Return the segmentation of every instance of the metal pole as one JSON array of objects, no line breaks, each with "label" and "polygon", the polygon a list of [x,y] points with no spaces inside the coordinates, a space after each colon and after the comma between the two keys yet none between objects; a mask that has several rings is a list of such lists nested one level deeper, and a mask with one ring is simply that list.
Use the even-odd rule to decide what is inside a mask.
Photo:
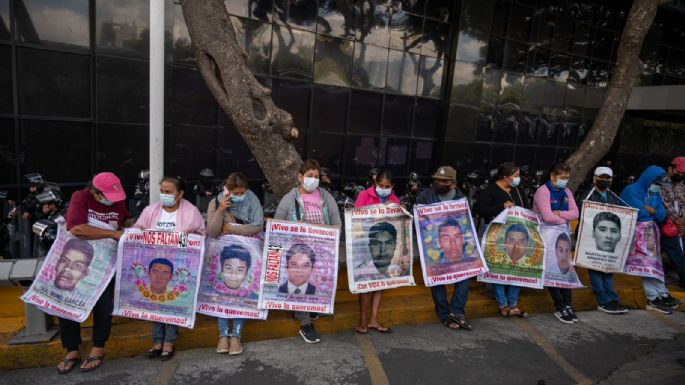
[{"label": "metal pole", "polygon": [[150,203],[159,202],[159,190],[156,185],[164,177],[164,15],[164,0],[150,0],[150,57],[149,90],[150,94],[149,123],[149,158],[150,180]]}]

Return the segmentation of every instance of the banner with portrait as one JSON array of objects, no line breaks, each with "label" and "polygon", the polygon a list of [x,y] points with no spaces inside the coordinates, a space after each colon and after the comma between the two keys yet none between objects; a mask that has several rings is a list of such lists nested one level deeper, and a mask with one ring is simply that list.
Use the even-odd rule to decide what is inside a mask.
[{"label": "banner with portrait", "polygon": [[197,302],[197,313],[223,318],[266,319],[268,310],[258,310],[258,301],[262,262],[263,241],[256,237],[248,237],[233,235],[226,235],[219,238],[207,238],[207,245],[200,286]]},{"label": "banner with portrait", "polygon": [[638,209],[585,200],[582,205],[580,221],[577,232],[578,236],[576,243],[576,249],[573,262],[575,266],[579,266],[603,272],[623,272],[625,263],[629,252],[636,226]]},{"label": "banner with portrait", "polygon": [[478,276],[478,281],[484,282],[504,284],[542,289],[543,285],[543,276],[545,249],[545,244],[539,231],[540,221],[536,214],[525,208],[515,206],[504,210],[488,225],[482,240],[482,249],[489,271]]},{"label": "banner with portrait", "polygon": [[119,242],[113,315],[158,322],[192,328],[194,324],[197,295],[200,282],[200,271],[204,253],[205,237],[200,235],[177,232],[133,229],[126,229]]},{"label": "banner with portrait", "polygon": [[412,216],[397,204],[377,205],[356,208],[346,209],[345,214],[346,246],[346,258],[349,290],[353,293],[361,293],[415,285],[412,270]]},{"label": "banner with portrait", "polygon": [[543,283],[544,287],[570,288],[568,289],[584,287],[577,274],[572,263],[571,231],[567,224],[559,225],[550,225],[540,224],[540,232],[545,244],[545,265]]},{"label": "banner with portrait", "polygon": [[426,286],[444,285],[461,281],[488,271],[487,266],[480,247],[467,199],[463,198],[459,200],[442,202],[428,205],[414,205],[414,217],[424,282]]},{"label": "banner with portrait", "polygon": [[331,226],[276,220],[268,220],[262,260],[259,305],[259,309],[272,309],[333,314],[335,294],[337,283],[340,228]]},{"label": "banner with portrait", "polygon": [[109,284],[115,272],[115,264],[117,257],[117,242],[111,239],[83,240],[75,237],[68,232],[64,222],[59,222],[56,239],[45,258],[39,272],[29,289],[21,298],[25,302],[35,305],[46,313],[62,318],[78,322],[82,322],[86,320],[95,304]]},{"label": "banner with portrait", "polygon": [[638,222],[636,226],[634,235],[624,268],[626,274],[637,276],[655,278],[663,282],[665,278],[664,273],[661,255],[660,240],[660,232],[656,223],[652,221],[646,222]]}]

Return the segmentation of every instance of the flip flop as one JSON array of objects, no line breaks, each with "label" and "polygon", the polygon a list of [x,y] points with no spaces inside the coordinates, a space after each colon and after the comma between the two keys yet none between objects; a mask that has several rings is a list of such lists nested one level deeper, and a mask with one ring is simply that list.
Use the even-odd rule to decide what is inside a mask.
[{"label": "flip flop", "polygon": [[457,314],[449,313],[448,315],[448,319],[458,324],[460,328],[461,329],[470,331],[472,328],[471,324],[468,322],[465,316],[461,314]]},{"label": "flip flop", "polygon": [[452,320],[447,319],[440,322],[444,323],[442,324],[444,325],[451,330],[456,330],[460,329],[460,327],[458,323],[452,321]]},{"label": "flip flop", "polygon": [[523,311],[517,307],[512,307],[510,310],[509,314],[512,316],[517,316],[521,318],[528,318],[528,313],[525,311]]},{"label": "flip flop", "polygon": [[92,371],[96,369],[102,365],[104,361],[104,355],[100,356],[89,356],[84,362],[85,366],[91,363],[96,362],[96,365],[89,367],[83,368],[85,367],[81,367],[80,372],[84,373]]},{"label": "flip flop", "polygon": [[63,364],[63,369],[61,369],[57,368],[57,374],[66,374],[70,372],[76,367],[79,362],[80,364],[81,358],[79,357],[75,357],[73,358],[64,358],[62,362]]},{"label": "flip flop", "polygon": [[373,330],[374,330],[379,333],[384,334],[388,334],[393,333],[393,330],[390,328],[388,328],[380,326],[368,326],[368,329]]},{"label": "flip flop", "polygon": [[356,333],[361,334],[363,335],[368,334],[368,328],[366,328],[356,327],[355,330]]},{"label": "flip flop", "polygon": [[509,306],[505,306],[505,307],[500,308],[498,314],[499,316],[507,318],[511,316],[511,309]]}]

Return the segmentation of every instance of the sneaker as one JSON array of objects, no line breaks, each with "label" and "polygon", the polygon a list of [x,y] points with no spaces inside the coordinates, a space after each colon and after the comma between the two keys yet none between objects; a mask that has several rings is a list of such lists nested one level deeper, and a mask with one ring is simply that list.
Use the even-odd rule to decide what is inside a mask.
[{"label": "sneaker", "polygon": [[573,320],[572,316],[568,313],[567,309],[563,309],[555,312],[554,315],[558,320],[564,323],[569,324],[573,324]]},{"label": "sneaker", "polygon": [[300,329],[299,334],[301,335],[305,342],[310,343],[310,344],[317,343],[321,341],[318,335],[315,330],[314,325],[310,323],[311,324],[302,325]]},{"label": "sneaker", "polygon": [[647,301],[646,309],[648,310],[652,310],[665,314],[671,314],[672,312],[671,308],[669,306],[665,305],[662,298],[657,297],[656,299]]},{"label": "sneaker", "polygon": [[617,302],[614,302],[615,309],[620,313],[626,313],[630,310],[628,308],[616,301]]},{"label": "sneaker", "polygon": [[570,306],[567,306],[566,309],[567,313],[570,315],[573,322],[578,322],[580,321],[575,312]]},{"label": "sneaker", "polygon": [[622,313],[617,307],[615,302],[610,302],[606,304],[600,304],[597,309],[606,313],[611,314],[618,314]]},{"label": "sneaker", "polygon": [[666,296],[661,297],[661,299],[664,305],[669,307],[674,310],[678,308],[682,303],[682,301],[678,299],[673,297],[672,297],[669,292]]},{"label": "sneaker", "polygon": [[220,354],[224,354],[229,352],[229,337],[225,336],[221,336],[219,339],[217,347],[216,352]]},{"label": "sneaker", "polygon": [[243,349],[241,344],[240,337],[235,336],[231,336],[230,339],[230,344],[229,355],[238,355],[242,353]]}]

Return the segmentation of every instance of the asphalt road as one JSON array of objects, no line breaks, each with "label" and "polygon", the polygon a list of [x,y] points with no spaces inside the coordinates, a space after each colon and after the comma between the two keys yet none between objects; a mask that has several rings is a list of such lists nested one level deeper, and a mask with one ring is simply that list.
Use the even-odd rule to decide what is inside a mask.
[{"label": "asphalt road", "polygon": [[350,332],[322,335],[322,343],[307,345],[298,337],[244,344],[245,353],[239,356],[217,355],[212,348],[178,352],[173,360],[163,363],[140,356],[109,361],[95,372],[57,375],[52,367],[19,370],[0,373],[0,383],[13,385],[30,384],[99,384],[261,384],[277,385],[364,384],[377,385],[394,384],[561,384],[648,384],[652,385],[685,384],[685,368],[676,359],[685,358],[685,312],[664,316],[642,310],[634,310],[627,314],[614,316],[594,311],[579,313],[582,322],[571,325],[562,324],[550,314],[533,316],[527,320],[496,318],[474,319],[474,331],[450,331],[439,323],[396,327],[394,334],[386,335],[375,333],[363,336]]}]

